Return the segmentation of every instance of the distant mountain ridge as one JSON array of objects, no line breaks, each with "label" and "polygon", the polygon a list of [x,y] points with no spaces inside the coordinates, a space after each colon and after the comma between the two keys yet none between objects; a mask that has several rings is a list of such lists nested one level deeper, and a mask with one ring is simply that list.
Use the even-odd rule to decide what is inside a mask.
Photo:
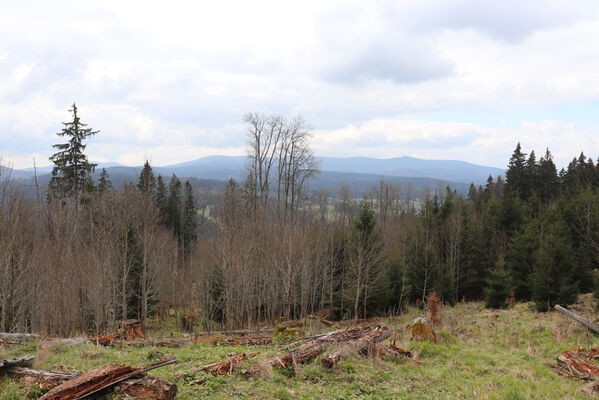
[{"label": "distant mountain ridge", "polygon": [[[466,193],[469,184],[484,185],[489,175],[495,177],[506,174],[503,169],[477,165],[462,161],[452,160],[427,160],[404,156],[395,158],[381,159],[362,157],[317,157],[321,164],[321,173],[309,181],[310,189],[327,188],[335,190],[342,184],[346,184],[356,191],[361,192],[378,183],[382,179],[390,183],[408,186],[418,190],[428,187],[434,189],[440,186],[449,186],[461,193]],[[241,182],[246,176],[247,156],[208,156],[196,160],[159,167],[153,167],[155,173],[169,178],[173,173],[179,177],[209,182],[211,187],[232,178]],[[131,167],[112,162],[98,164],[95,175],[96,179],[103,167],[117,182],[136,181],[141,167]],[[27,180],[33,177],[33,167],[11,171],[14,178]],[[49,179],[51,166],[37,167],[38,180],[43,183]]]}]

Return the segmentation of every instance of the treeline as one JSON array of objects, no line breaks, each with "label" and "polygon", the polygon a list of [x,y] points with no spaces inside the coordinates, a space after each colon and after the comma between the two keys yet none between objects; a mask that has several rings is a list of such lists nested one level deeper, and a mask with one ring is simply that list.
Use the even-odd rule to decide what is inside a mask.
[{"label": "treeline", "polygon": [[[333,194],[323,189],[311,195],[305,182],[319,170],[309,146],[311,128],[303,119],[248,114],[245,119],[250,141],[247,179],[243,182],[230,181],[216,202],[198,213],[198,193],[175,177],[155,177],[149,162],[144,165],[137,182],[115,189],[104,172],[97,183],[88,178],[93,168],[84,155],[83,135],[75,145],[65,147],[46,194],[31,200],[6,176],[0,178],[0,330],[35,331],[51,335],[111,331],[121,319],[143,319],[177,310],[195,314],[204,326],[249,327],[280,318],[301,318],[323,311],[335,318],[357,318],[400,313],[407,305],[422,302],[434,291],[447,305],[464,300],[486,300],[489,307],[505,307],[512,292],[516,300],[533,300],[539,310],[571,303],[578,293],[592,291],[596,266],[599,214],[599,168],[583,155],[558,173],[548,150],[538,161],[533,152],[524,155],[519,144],[509,162],[506,177],[490,178],[485,187],[472,187],[465,198],[448,189],[427,194],[420,202],[402,196],[398,187],[382,181],[358,199],[344,186]],[[69,138],[78,127],[65,124]]]}]

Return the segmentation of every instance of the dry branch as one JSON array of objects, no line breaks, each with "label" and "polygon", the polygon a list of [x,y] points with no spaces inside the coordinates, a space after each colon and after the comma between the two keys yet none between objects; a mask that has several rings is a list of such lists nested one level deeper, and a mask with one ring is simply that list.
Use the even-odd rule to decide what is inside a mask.
[{"label": "dry branch", "polygon": [[591,330],[597,333],[599,333],[599,328],[598,326],[583,318],[571,311],[564,308],[559,305],[555,305],[555,309],[561,313],[578,322],[582,324]]},{"label": "dry branch", "polygon": [[338,348],[324,357],[322,361],[323,366],[327,368],[331,368],[338,364],[339,361],[344,357],[348,355],[352,352],[358,353],[379,342],[387,338],[391,335],[391,330],[387,327],[381,326],[357,339],[354,340]]},{"label": "dry branch", "polygon": [[237,368],[240,364],[250,358],[254,357],[260,353],[256,352],[247,354],[245,353],[235,355],[223,361],[202,366],[194,368],[190,370],[185,371],[175,374],[175,379],[179,379],[185,375],[191,375],[201,371],[208,373],[224,375],[231,375],[232,371]]}]

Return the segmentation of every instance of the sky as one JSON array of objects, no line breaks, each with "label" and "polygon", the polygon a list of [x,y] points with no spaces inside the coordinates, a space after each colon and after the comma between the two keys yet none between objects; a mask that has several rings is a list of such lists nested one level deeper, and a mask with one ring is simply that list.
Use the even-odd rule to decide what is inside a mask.
[{"label": "sky", "polygon": [[3,163],[22,168],[47,164],[63,122],[70,120],[69,107],[76,101],[82,121],[101,132],[88,140],[87,154],[92,161],[140,165],[147,158],[156,166],[183,162],[209,155],[246,155],[247,135],[242,116],[250,111],[292,117],[300,113],[313,127],[312,148],[320,156],[418,157],[428,159],[454,159],[503,168],[519,140],[525,153],[533,149],[539,157],[548,146],[559,168],[582,152],[597,159],[599,148],[599,2],[570,0],[484,1],[479,0],[311,1],[131,1],[2,1],[0,17],[0,153]]}]

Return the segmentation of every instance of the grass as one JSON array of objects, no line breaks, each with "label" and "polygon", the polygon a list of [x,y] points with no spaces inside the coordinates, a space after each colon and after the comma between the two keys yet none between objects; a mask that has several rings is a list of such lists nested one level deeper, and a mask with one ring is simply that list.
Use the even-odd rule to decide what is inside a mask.
[{"label": "grass", "polygon": [[[547,363],[560,352],[573,347],[594,347],[599,345],[599,339],[578,324],[557,313],[538,313],[531,311],[529,304],[520,304],[513,310],[487,310],[479,303],[470,303],[440,309],[442,323],[437,329],[438,343],[412,342],[408,326],[419,311],[415,309],[400,317],[382,321],[395,330],[394,335],[398,346],[412,351],[420,366],[406,359],[382,360],[354,356],[344,359],[336,369],[328,372],[321,367],[319,358],[301,367],[301,374],[294,378],[292,369],[275,369],[271,379],[254,380],[245,376],[243,368],[231,377],[199,374],[181,379],[178,384],[178,399],[384,399],[581,399],[586,397],[580,390],[583,383],[558,376]],[[37,354],[36,369],[85,370],[113,363],[143,366],[165,355],[175,355],[180,363],[155,370],[153,374],[172,381],[175,373],[200,365],[222,360],[232,353],[260,351],[260,355],[248,363],[248,365],[282,351],[284,343],[278,341],[273,345],[248,347],[242,346],[213,345],[204,343],[172,349],[148,346],[143,348],[128,346],[103,347],[92,345],[65,345],[43,348],[40,343],[21,346],[0,347],[0,359],[29,354]],[[27,398],[27,389],[5,377],[0,386],[0,400]],[[553,338],[552,327],[557,332],[558,342]],[[307,330],[325,330],[314,325]]]}]

